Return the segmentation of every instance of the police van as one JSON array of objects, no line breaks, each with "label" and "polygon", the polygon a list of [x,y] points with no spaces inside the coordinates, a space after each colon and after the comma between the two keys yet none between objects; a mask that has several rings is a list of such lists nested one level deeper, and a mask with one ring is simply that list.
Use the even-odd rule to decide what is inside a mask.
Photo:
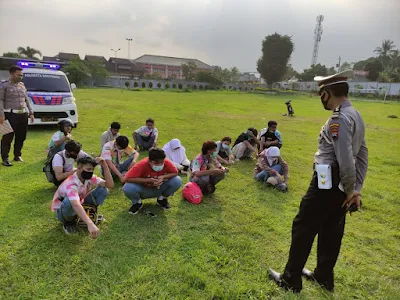
[{"label": "police van", "polygon": [[[35,122],[32,124],[29,122],[30,125],[51,124],[56,124],[63,119],[70,119],[76,127],[78,122],[78,111],[72,91],[76,88],[75,84],[70,84],[65,73],[59,70],[61,64],[51,63],[45,63],[25,61],[19,61],[13,64],[15,64],[23,68],[23,77],[22,81],[27,89],[28,100],[34,112]],[[3,75],[4,78],[4,70]]]}]

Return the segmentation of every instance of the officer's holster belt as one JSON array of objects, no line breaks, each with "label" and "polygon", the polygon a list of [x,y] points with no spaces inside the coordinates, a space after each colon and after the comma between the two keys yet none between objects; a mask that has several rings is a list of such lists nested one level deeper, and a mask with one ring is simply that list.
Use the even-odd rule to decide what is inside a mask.
[{"label": "officer's holster belt", "polygon": [[5,109],[2,111],[9,113],[21,114],[29,112],[24,108],[20,109]]}]

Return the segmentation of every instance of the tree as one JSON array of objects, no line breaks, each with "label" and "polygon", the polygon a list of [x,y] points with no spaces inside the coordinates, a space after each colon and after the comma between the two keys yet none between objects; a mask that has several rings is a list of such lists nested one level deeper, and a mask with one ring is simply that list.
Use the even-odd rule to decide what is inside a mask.
[{"label": "tree", "polygon": [[[40,58],[42,55],[42,53],[38,50],[34,48],[27,46],[26,48],[20,47],[19,46],[17,50],[18,52],[22,57],[25,57],[31,59],[40,60]],[[39,55],[39,58],[35,56],[38,55]]]},{"label": "tree", "polygon": [[327,69],[327,75],[333,75],[337,73],[335,67],[329,67],[331,68]]},{"label": "tree", "polygon": [[20,54],[16,52],[5,52],[4,54],[3,52],[3,57],[16,58],[20,58],[24,57]]},{"label": "tree", "polygon": [[389,40],[383,40],[382,43],[381,47],[378,47],[373,51],[377,53],[379,57],[388,57],[396,47],[395,46],[393,41]]},{"label": "tree", "polygon": [[232,67],[230,70],[230,76],[231,82],[235,82],[235,83],[239,81],[240,76],[240,72],[238,68],[236,67]]},{"label": "tree", "polygon": [[266,80],[267,84],[271,84],[275,82],[280,81],[283,77],[287,69],[287,65],[291,55],[294,49],[293,43],[290,36],[285,35],[283,36],[277,33],[267,36],[262,43],[262,54],[261,58],[257,62],[257,69],[261,76]]},{"label": "tree", "polygon": [[339,73],[340,72],[348,70],[352,70],[353,68],[353,64],[348,62],[344,62],[340,65],[339,69]]},{"label": "tree", "polygon": [[376,59],[375,57],[370,57],[370,58],[356,62],[353,66],[353,70],[365,70],[365,67],[367,63],[377,60]]},{"label": "tree", "polygon": [[185,78],[185,80],[189,81],[193,81],[195,77],[195,70],[197,69],[197,65],[192,61],[188,61],[188,62],[181,65],[182,69],[182,72]]},{"label": "tree", "polygon": [[288,80],[294,77],[298,78],[299,74],[292,66],[291,64],[288,64],[286,70],[286,71],[283,77],[283,80]]},{"label": "tree", "polygon": [[76,60],[69,62],[67,66],[62,69],[66,73],[69,80],[72,84],[72,82],[79,86],[80,85],[84,84],[84,83],[89,77],[90,72],[86,65],[81,61],[79,60]]},{"label": "tree", "polygon": [[162,79],[162,77],[160,73],[156,72],[152,73],[154,74],[145,74],[144,77],[145,79],[160,80]]},{"label": "tree", "polygon": [[204,82],[219,86],[222,85],[223,81],[216,77],[213,73],[209,72],[205,72],[204,71],[196,73],[196,74],[195,78],[197,82]]},{"label": "tree", "polygon": [[327,76],[328,74],[328,70],[325,65],[317,64],[316,65],[312,65],[310,68],[306,69],[304,69],[303,73],[299,74],[299,79],[302,81],[311,81],[313,80],[315,76]]},{"label": "tree", "polygon": [[86,60],[85,64],[88,70],[91,75],[94,85],[104,84],[105,80],[109,75],[109,73],[103,64],[98,62],[87,62]]},{"label": "tree", "polygon": [[384,68],[380,60],[376,58],[373,60],[371,60],[365,65],[364,70],[369,72],[367,78],[372,81],[376,81],[378,78],[379,77],[379,73],[383,71],[384,69]]}]

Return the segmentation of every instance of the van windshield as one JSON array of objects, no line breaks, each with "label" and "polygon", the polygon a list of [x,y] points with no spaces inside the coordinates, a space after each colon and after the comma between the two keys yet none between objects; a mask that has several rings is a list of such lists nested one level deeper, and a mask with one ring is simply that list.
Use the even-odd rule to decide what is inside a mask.
[{"label": "van windshield", "polygon": [[33,73],[24,73],[23,80],[22,80],[26,87],[28,91],[55,92],[70,92],[70,88],[67,80],[64,75],[47,74]]}]

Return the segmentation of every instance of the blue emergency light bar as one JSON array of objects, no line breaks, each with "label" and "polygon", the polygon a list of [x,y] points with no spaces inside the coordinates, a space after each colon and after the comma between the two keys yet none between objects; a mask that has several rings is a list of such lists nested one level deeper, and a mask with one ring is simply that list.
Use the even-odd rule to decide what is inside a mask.
[{"label": "blue emergency light bar", "polygon": [[49,69],[58,70],[60,67],[60,65],[56,64],[43,63],[29,62],[19,61],[18,64],[20,67],[25,68],[45,68]]}]

